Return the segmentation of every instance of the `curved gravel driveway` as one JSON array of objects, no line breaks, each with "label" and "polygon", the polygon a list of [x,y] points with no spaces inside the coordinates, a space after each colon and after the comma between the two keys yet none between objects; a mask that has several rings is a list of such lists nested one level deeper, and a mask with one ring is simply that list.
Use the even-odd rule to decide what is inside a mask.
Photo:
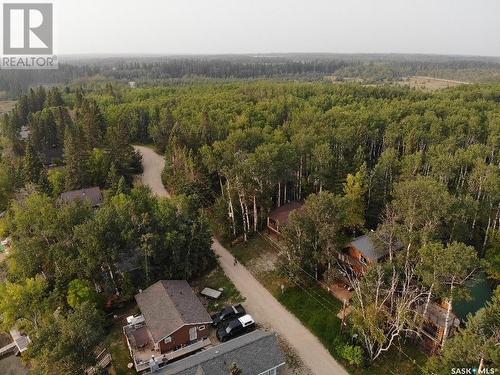
[{"label": "curved gravel driveway", "polygon": [[[233,256],[214,237],[213,248],[214,252],[219,256],[219,261],[224,271],[245,298],[248,310],[256,320],[270,326],[284,338],[300,357],[306,366],[316,375],[348,375],[346,371],[330,354],[313,334],[293,315],[289,312],[263,287],[242,264],[233,265]],[[161,181],[161,175],[165,162],[162,156],[155,153],[152,149],[142,146],[134,146],[134,148],[142,153],[144,172],[141,177],[142,182],[150,187],[153,192],[159,196],[169,196]]]}]

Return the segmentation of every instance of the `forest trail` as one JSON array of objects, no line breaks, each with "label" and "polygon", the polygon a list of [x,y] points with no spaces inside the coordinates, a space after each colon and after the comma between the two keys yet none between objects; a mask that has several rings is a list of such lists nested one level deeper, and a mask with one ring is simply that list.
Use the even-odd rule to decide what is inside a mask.
[{"label": "forest trail", "polygon": [[[246,299],[245,307],[254,317],[258,323],[271,327],[283,337],[296,352],[308,368],[316,375],[348,375],[347,371],[335,360],[315,336],[294,316],[283,307],[253,276],[241,263],[234,265],[234,258],[231,253],[220,244],[214,237],[212,249],[219,257],[219,261],[225,273],[240,292]],[[156,195],[170,197],[161,181],[161,172],[164,166],[165,162],[162,156],[155,153],[152,149],[142,146],[133,146],[142,153],[144,171],[141,177],[143,184],[148,185]]]}]

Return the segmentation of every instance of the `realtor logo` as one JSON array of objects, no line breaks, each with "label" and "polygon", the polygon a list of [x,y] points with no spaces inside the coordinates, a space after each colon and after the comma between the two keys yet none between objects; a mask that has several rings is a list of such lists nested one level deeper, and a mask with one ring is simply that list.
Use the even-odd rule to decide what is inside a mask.
[{"label": "realtor logo", "polygon": [[57,68],[57,57],[53,55],[53,5],[50,3],[5,3],[3,6],[3,55],[0,66],[1,69],[53,69]]},{"label": "realtor logo", "polygon": [[19,4],[9,3],[3,5],[3,50],[4,54],[15,55],[38,54],[53,54],[53,21],[52,4],[44,3]]}]

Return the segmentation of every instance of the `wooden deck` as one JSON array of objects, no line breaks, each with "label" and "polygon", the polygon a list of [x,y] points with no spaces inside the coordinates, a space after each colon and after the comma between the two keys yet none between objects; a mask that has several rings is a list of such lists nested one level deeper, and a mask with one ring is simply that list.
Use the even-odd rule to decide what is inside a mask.
[{"label": "wooden deck", "polygon": [[11,343],[1,348],[0,349],[0,357],[1,357],[10,353],[10,352],[14,352],[16,348],[16,343],[14,342]]}]

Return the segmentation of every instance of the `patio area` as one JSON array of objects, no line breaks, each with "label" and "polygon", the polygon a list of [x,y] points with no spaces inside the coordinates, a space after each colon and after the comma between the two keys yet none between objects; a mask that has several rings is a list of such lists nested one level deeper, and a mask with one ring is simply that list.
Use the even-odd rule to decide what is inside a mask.
[{"label": "patio area", "polygon": [[212,345],[211,339],[207,338],[201,339],[189,345],[184,346],[176,350],[167,353],[161,354],[159,350],[155,350],[154,345],[149,335],[148,329],[145,325],[139,326],[135,325],[126,325],[123,328],[130,354],[133,360],[134,366],[137,372],[150,370],[152,358],[159,368],[167,363]]}]

